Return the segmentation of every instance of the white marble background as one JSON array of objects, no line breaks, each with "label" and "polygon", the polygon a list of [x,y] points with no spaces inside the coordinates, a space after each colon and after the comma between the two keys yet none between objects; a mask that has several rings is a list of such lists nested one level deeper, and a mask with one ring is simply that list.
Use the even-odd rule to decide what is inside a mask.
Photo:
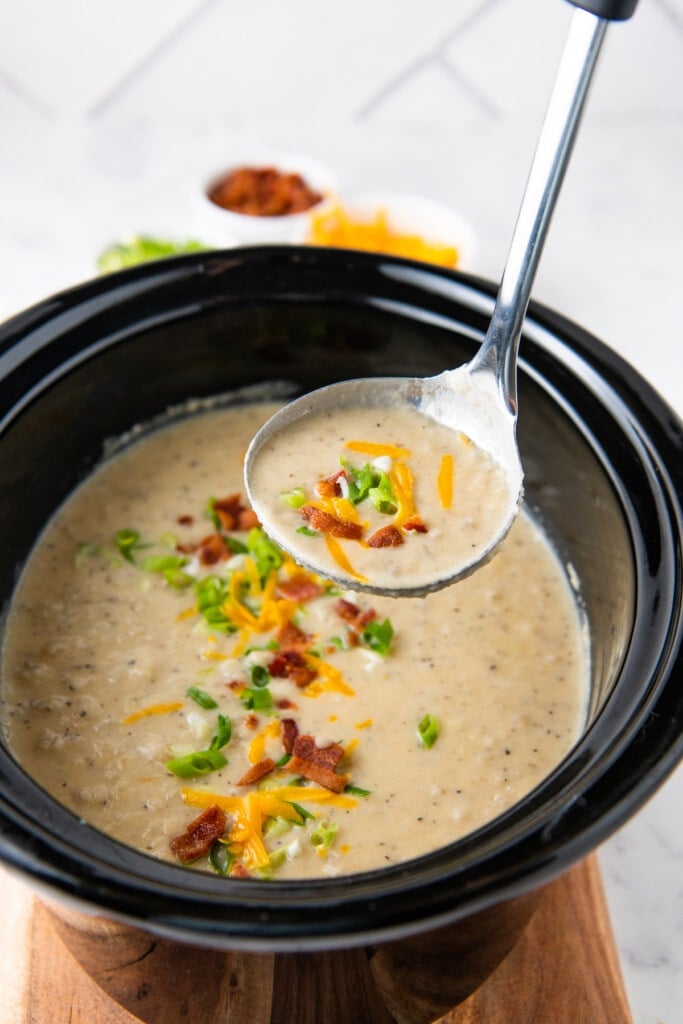
[{"label": "white marble background", "polygon": [[[330,163],[343,189],[401,189],[441,200],[462,212],[478,232],[477,253],[468,269],[494,279],[500,275],[524,180],[572,10],[565,0],[350,0],[263,0],[249,4],[225,0],[0,0],[0,316],[93,274],[98,251],[128,231],[154,231],[184,236],[198,233],[194,192],[200,179],[246,145],[292,148]],[[679,411],[683,413],[683,0],[641,0],[633,21],[611,27],[586,116],[533,293],[598,335],[635,365]],[[644,809],[601,849],[601,862],[635,1024],[679,1024],[683,1019],[683,774],[679,771]]]}]

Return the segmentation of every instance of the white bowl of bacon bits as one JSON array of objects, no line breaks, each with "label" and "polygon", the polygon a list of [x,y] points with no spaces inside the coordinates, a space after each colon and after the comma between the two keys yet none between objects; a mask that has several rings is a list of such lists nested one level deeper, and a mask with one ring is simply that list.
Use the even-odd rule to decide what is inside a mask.
[{"label": "white bowl of bacon bits", "polygon": [[302,241],[306,233],[309,213],[322,209],[333,200],[336,189],[332,174],[325,165],[311,158],[294,154],[266,152],[246,153],[219,168],[204,180],[201,191],[201,217],[203,233],[215,244],[220,244],[223,237],[245,243],[293,243]]}]

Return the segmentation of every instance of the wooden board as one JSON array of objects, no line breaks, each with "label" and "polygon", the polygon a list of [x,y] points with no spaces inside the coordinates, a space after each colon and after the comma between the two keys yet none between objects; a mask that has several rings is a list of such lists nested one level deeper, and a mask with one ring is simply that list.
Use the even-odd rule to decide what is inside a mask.
[{"label": "wooden board", "polygon": [[[72,945],[77,955],[86,952],[94,977],[89,976],[59,938],[52,915],[21,883],[0,871],[0,883],[4,895],[0,941],[0,997],[3,1024],[173,1024],[196,1019],[208,1024],[310,1024],[331,1020],[322,1010],[320,992],[330,1004],[340,1008],[334,1020],[351,1024],[391,1024],[392,1019],[374,988],[365,949],[326,954],[288,956],[225,954],[165,943],[139,932],[139,950],[119,948],[116,931],[83,933],[83,951]],[[467,1000],[440,1018],[440,1024],[632,1024],[596,860],[593,856],[544,889],[536,911],[518,943],[489,979]],[[413,1020],[407,1009],[404,1019]]]}]

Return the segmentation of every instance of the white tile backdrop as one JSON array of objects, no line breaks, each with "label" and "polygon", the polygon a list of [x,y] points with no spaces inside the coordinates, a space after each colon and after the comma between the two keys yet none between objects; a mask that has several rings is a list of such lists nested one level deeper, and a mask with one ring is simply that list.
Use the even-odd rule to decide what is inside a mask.
[{"label": "white tile backdrop", "polygon": [[[299,150],[331,163],[343,188],[392,188],[433,196],[459,209],[473,224],[480,240],[471,270],[494,279],[500,274],[526,173],[572,9],[564,0],[364,0],[262,0],[248,4],[231,0],[0,0],[0,316],[92,274],[99,249],[128,230],[152,230],[186,236],[197,232],[194,192],[201,177],[248,143]],[[632,22],[611,27],[586,116],[533,294],[591,329],[633,362],[678,410],[683,412],[683,0],[642,0]],[[680,771],[640,815],[603,848],[601,858],[636,1024],[679,1024],[683,1019],[683,828],[680,813],[683,780]]]}]

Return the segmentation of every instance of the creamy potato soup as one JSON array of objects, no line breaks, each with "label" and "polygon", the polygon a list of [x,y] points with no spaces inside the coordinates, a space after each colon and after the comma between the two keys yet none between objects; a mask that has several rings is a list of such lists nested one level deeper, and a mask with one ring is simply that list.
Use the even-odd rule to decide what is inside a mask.
[{"label": "creamy potato soup", "polygon": [[249,483],[253,504],[269,533],[302,562],[349,585],[368,584],[381,590],[429,587],[480,559],[503,530],[510,514],[511,498],[506,475],[494,459],[462,433],[449,429],[406,405],[377,408],[343,408],[304,417],[284,427],[259,449],[251,467]]},{"label": "creamy potato soup", "polygon": [[59,801],[102,831],[151,855],[224,875],[284,879],[357,872],[400,862],[443,846],[495,817],[534,787],[557,765],[576,739],[583,721],[588,669],[577,610],[561,566],[540,531],[523,512],[493,561],[468,579],[422,599],[390,599],[342,591],[300,567],[267,538],[241,495],[242,460],[251,437],[273,410],[259,405],[223,409],[180,420],[143,438],[103,464],[58,511],[37,544],[19,581],[6,629],[3,657],[2,722],[8,745],[27,771]]}]

